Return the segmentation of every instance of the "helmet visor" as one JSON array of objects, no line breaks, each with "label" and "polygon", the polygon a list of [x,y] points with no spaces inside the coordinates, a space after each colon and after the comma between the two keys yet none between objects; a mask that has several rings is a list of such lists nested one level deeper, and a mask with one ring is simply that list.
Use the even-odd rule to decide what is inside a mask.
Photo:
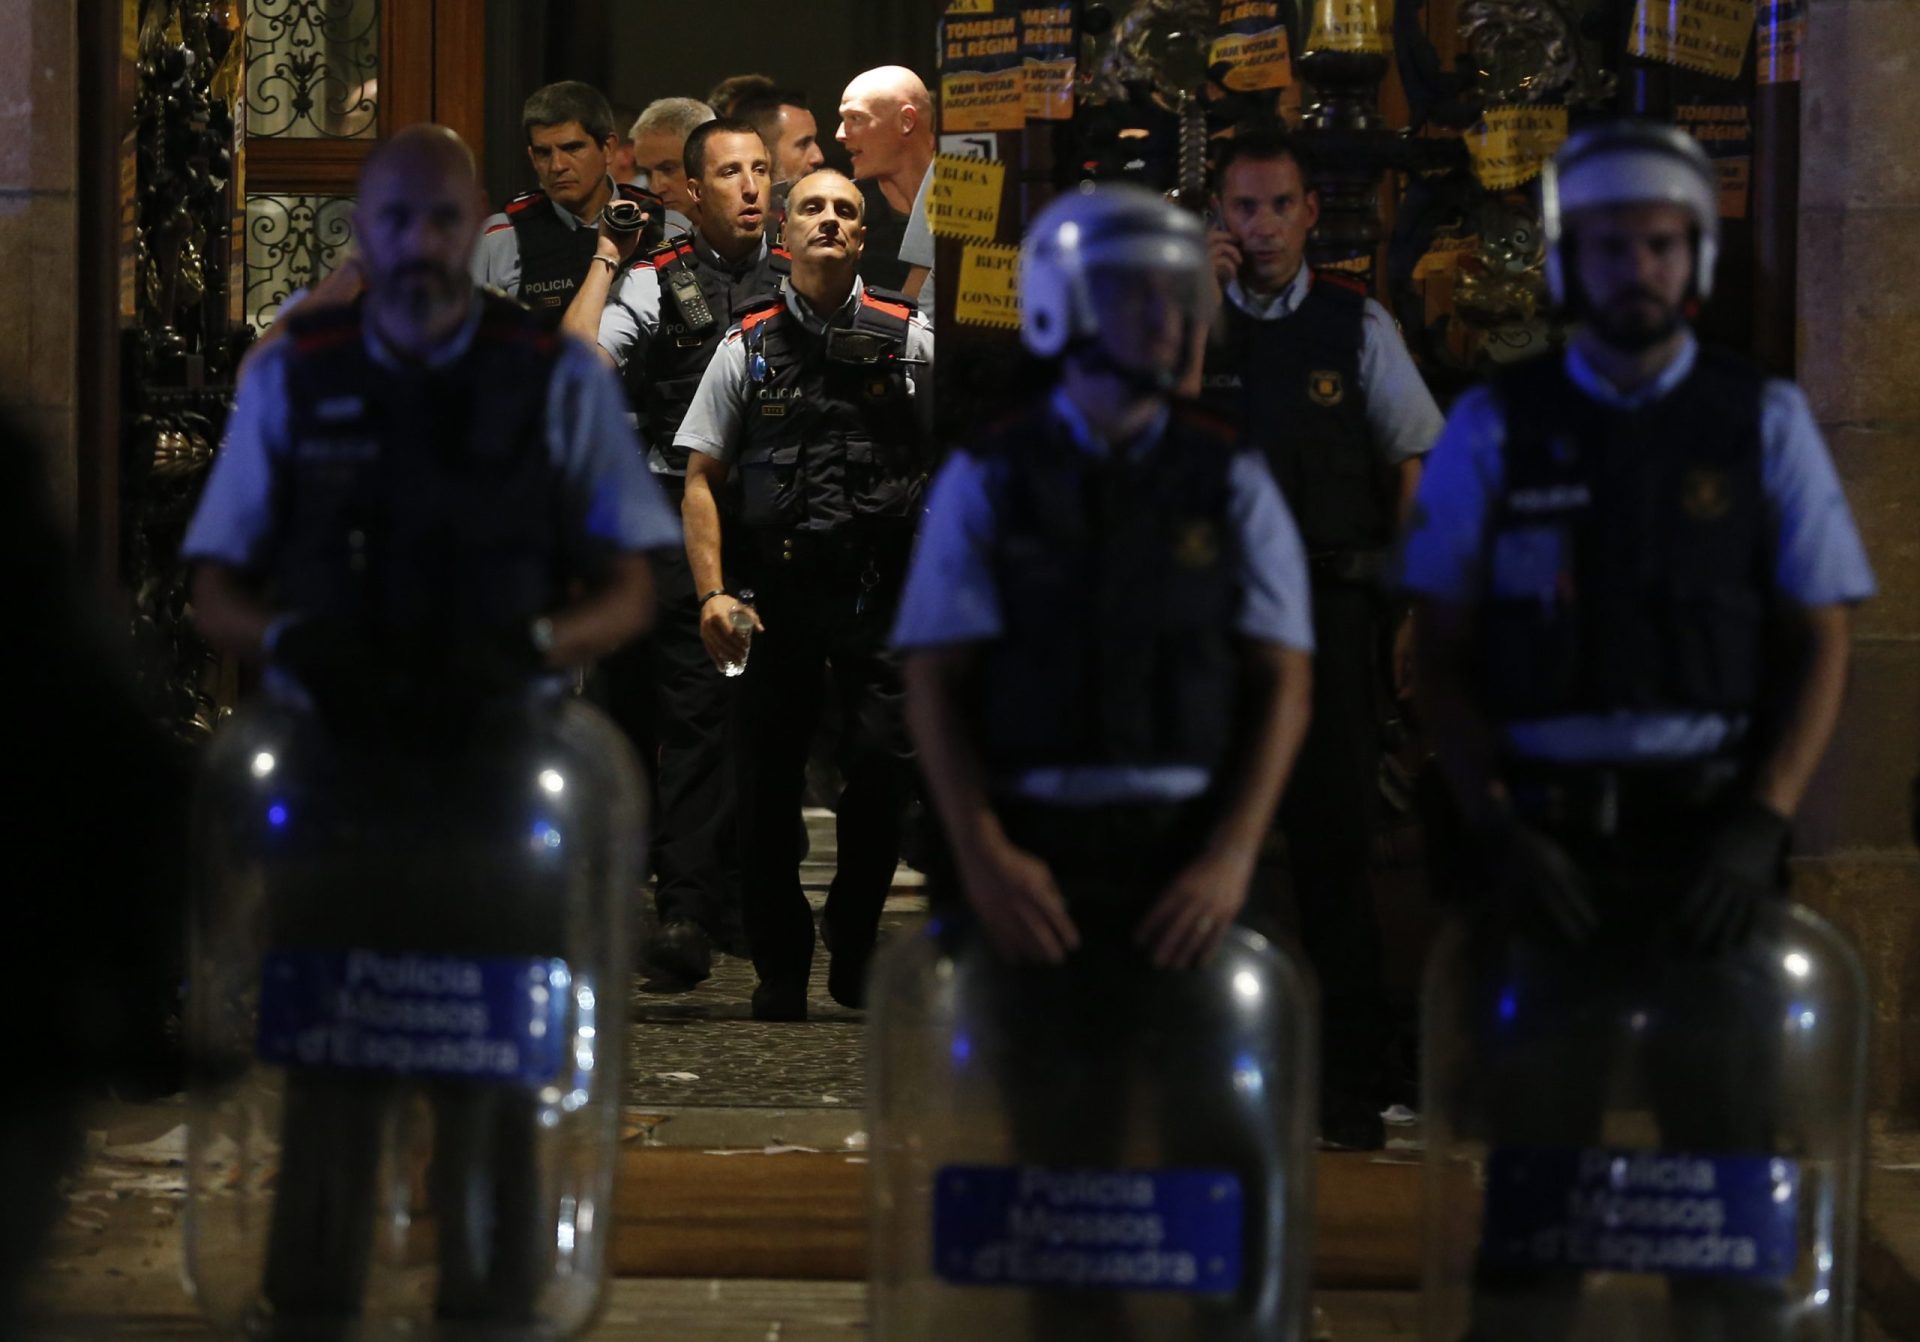
[{"label": "helmet visor", "polygon": [[1102,263],[1087,271],[1087,296],[1100,340],[1111,357],[1123,367],[1139,370],[1182,371],[1194,332],[1211,315],[1214,293],[1210,275],[1190,267],[1129,266]]}]

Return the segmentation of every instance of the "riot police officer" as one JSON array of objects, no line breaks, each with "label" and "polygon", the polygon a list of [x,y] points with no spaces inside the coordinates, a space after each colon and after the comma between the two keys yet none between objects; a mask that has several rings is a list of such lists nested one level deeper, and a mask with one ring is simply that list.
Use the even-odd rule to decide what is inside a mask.
[{"label": "riot police officer", "polygon": [[1204,396],[1262,450],[1302,531],[1312,578],[1316,645],[1313,722],[1279,819],[1289,847],[1302,935],[1326,996],[1322,1138],[1335,1146],[1378,1148],[1383,1140],[1379,1083],[1383,998],[1381,945],[1368,873],[1380,764],[1382,566],[1442,418],[1386,311],[1345,276],[1306,266],[1303,252],[1320,205],[1297,151],[1283,132],[1252,130],[1220,143],[1210,255],[1223,300],[1206,352]]},{"label": "riot police officer", "polygon": [[[1609,984],[1622,973],[1667,974],[1682,996],[1630,1016],[1618,1038],[1646,1039],[1646,1083],[1665,1150],[1773,1156],[1780,1024],[1766,994],[1809,961],[1767,939],[1782,917],[1789,826],[1834,726],[1846,677],[1849,612],[1875,585],[1832,465],[1800,391],[1696,340],[1686,314],[1711,294],[1719,228],[1716,174],[1700,146],[1673,127],[1623,120],[1589,127],[1563,145],[1543,181],[1549,291],[1575,323],[1566,348],[1509,369],[1455,407],[1420,488],[1399,575],[1413,595],[1422,702],[1453,794],[1476,839],[1486,905],[1473,946],[1488,965],[1526,966],[1553,1005],[1487,982],[1493,1037],[1473,1070],[1486,1097],[1486,1140],[1509,1147],[1590,1146],[1598,1137],[1612,1063],[1577,1034],[1541,1040],[1524,1027],[1542,1011],[1590,1032]],[[1483,1243],[1471,1335],[1485,1339],[1561,1336],[1580,1297],[1577,1275],[1547,1264],[1553,1244],[1524,1235],[1521,1255],[1544,1254],[1537,1267],[1492,1259]],[[1673,1281],[1674,1336],[1787,1337],[1787,1312],[1769,1281],[1704,1274]],[[1579,1061],[1542,1082],[1554,1049]]]},{"label": "riot police officer", "polygon": [[564,81],[539,88],[524,104],[522,116],[529,160],[541,185],[510,200],[504,211],[488,218],[471,264],[474,281],[516,297],[539,316],[546,329],[556,329],[597,253],[597,226],[609,204],[618,200],[634,207],[631,237],[660,240],[666,213],[657,195],[613,179],[610,171],[618,139],[608,101],[595,89],[578,81]]},{"label": "riot police officer", "polygon": [[[482,215],[472,154],[451,130],[427,125],[402,131],[367,159],[355,217],[367,289],[360,299],[292,315],[292,330],[250,370],[187,539],[196,623],[219,650],[268,665],[270,694],[329,742],[302,798],[307,836],[357,800],[338,793],[349,762],[377,781],[387,741],[403,739],[432,774],[488,780],[536,715],[521,712],[559,672],[605,654],[646,627],[653,602],[646,553],[677,541],[675,521],[642,465],[617,384],[587,348],[550,332],[512,301],[475,289],[468,270]],[[267,913],[237,930],[256,937],[260,921],[298,946],[368,946],[426,953],[494,945],[492,954],[557,955],[556,946],[620,940],[617,927],[567,928],[568,900],[513,885],[513,872],[482,872],[445,837],[487,810],[505,809],[511,850],[526,852],[525,809],[486,794],[402,796],[343,840],[358,852],[306,854],[307,838],[265,863]],[[398,1077],[372,1071],[290,1068],[263,1295],[288,1332],[357,1315],[375,1220],[379,1134],[396,1110]],[[460,1077],[435,1091],[443,1316],[531,1322],[555,1231],[539,1222],[539,1093]],[[436,817],[410,849],[402,812]],[[304,1027],[334,1028],[325,996]],[[490,1019],[513,1015],[503,998]]]},{"label": "riot police officer", "polygon": [[[688,453],[674,441],[708,364],[742,301],[771,292],[787,269],[786,254],[766,237],[771,157],[759,134],[746,122],[722,119],[702,123],[687,136],[684,154],[695,231],[630,261],[637,249],[631,239],[603,229],[595,265],[568,310],[566,329],[593,341],[624,376],[630,400],[642,416],[653,473],[677,508],[683,495]],[[646,952],[646,967],[664,977],[693,982],[708,977],[712,942],[734,947],[733,925],[738,919],[738,857],[733,837],[733,792],[725,726],[730,709],[729,683],[708,656],[699,635],[700,611],[683,550],[661,555],[658,568],[662,619],[652,642],[649,684],[611,686],[617,719],[651,718],[659,759],[655,860],[660,931]],[[647,707],[626,704],[635,693],[653,699]]]},{"label": "riot police officer", "polygon": [[[1032,1337],[1284,1337],[1298,1301],[1270,1285],[1305,1245],[1272,1196],[1311,1156],[1312,1037],[1310,991],[1281,954],[1234,933],[1266,830],[1308,726],[1313,635],[1305,561],[1294,524],[1260,455],[1235,445],[1228,425],[1169,397],[1204,331],[1213,297],[1200,221],[1136,186],[1107,186],[1055,200],[1032,225],[1021,257],[1022,337],[1031,352],[1059,362],[1055,391],[948,460],[937,479],[894,637],[905,656],[909,722],[948,843],[948,861],[929,879],[936,916],[962,925],[950,992],[967,994],[968,942],[982,934],[1002,961],[1029,967],[994,978],[990,1026],[977,1021],[952,1046],[990,1057],[1014,1128],[1014,1164],[1102,1168],[1121,1159],[1136,1065],[1162,1135],[1160,1163],[1236,1170],[1248,1194],[1246,1261],[1262,1264],[1239,1285],[1146,1332],[1113,1292],[1046,1289],[1035,1298]],[[1268,1028],[1300,1032],[1299,1077],[1259,1073]],[[1207,1000],[1258,1002],[1247,1024],[1203,1009],[1188,1018],[1154,1019],[1155,1010]],[[1150,1038],[1176,1040],[1156,1064]],[[1292,1102],[1307,1112],[1298,1122],[1276,1111]]]},{"label": "riot police officer", "polygon": [[[745,663],[736,719],[743,913],[759,983],[752,1006],[759,1019],[803,1019],[815,931],[799,881],[795,817],[826,664],[845,711],[841,762],[845,783],[838,807],[838,865],[822,923],[832,957],[828,989],[841,1004],[859,1006],[879,916],[897,864],[903,810],[913,775],[903,729],[898,665],[885,642],[923,495],[931,424],[932,330],[903,297],[866,287],[857,275],[864,235],[860,191],[840,173],[822,169],[800,179],[790,193],[785,231],[792,273],[779,291],[749,302],[710,363],[675,442],[688,453],[683,517],[705,644],[716,665]],[[738,476],[738,519],[724,523],[734,542],[723,561],[723,522],[716,496],[730,476]]]}]

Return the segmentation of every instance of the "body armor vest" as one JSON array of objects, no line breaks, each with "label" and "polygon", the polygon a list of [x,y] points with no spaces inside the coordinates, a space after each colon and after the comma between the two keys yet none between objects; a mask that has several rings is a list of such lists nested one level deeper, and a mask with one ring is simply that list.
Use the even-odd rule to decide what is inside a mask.
[{"label": "body armor vest", "polygon": [[865,336],[874,360],[860,363],[829,356],[832,331],[812,332],[788,309],[784,296],[775,295],[747,304],[741,323],[749,376],[744,446],[736,464],[741,483],[741,520],[747,526],[830,533],[852,523],[912,529],[927,482],[927,447],[899,359],[904,356],[913,305],[900,294],[866,288],[849,327],[841,326],[841,335]]},{"label": "body armor vest", "polygon": [[1239,554],[1230,520],[1232,445],[1224,427],[1190,410],[1176,409],[1159,443],[1125,460],[1081,449],[1057,415],[1033,411],[990,437],[982,452],[997,531],[991,555],[1004,632],[986,648],[980,708],[989,767],[1000,775],[1036,767],[1110,764],[1227,766],[1242,708],[1242,664],[1235,623],[1244,601]]},{"label": "body armor vest", "polygon": [[1228,302],[1205,360],[1203,403],[1242,428],[1244,444],[1259,448],[1268,461],[1309,554],[1380,549],[1392,542],[1393,522],[1390,491],[1366,421],[1366,401],[1359,374],[1366,297],[1346,282],[1316,274],[1297,310],[1280,319],[1258,320]]},{"label": "body armor vest", "polygon": [[1495,385],[1505,415],[1504,486],[1492,502],[1483,564],[1482,671],[1486,702],[1499,718],[1518,719],[1623,710],[1744,712],[1758,708],[1774,549],[1763,498],[1760,417],[1764,380],[1759,372],[1726,355],[1702,349],[1690,374],[1668,394],[1634,410],[1609,406],[1580,391],[1557,353],[1512,368]]},{"label": "body armor vest", "polygon": [[[724,267],[710,250],[687,239],[661,246],[634,266],[651,268],[659,278],[659,324],[647,342],[644,359],[629,359],[625,372],[630,404],[643,413],[648,442],[657,447],[674,475],[684,475],[689,450],[674,441],[714,352],[725,336],[735,309],[772,291],[790,268],[786,250],[771,247],[746,269],[735,272]],[[670,282],[674,271],[692,276],[704,297],[714,320],[703,330],[690,329],[672,295]]]},{"label": "body armor vest", "polygon": [[507,626],[559,604],[569,579],[583,571],[582,556],[571,553],[563,490],[546,443],[546,410],[559,341],[512,301],[490,295],[470,347],[448,366],[385,368],[366,350],[361,304],[294,315],[288,386],[290,439],[284,477],[276,493],[276,544],[268,565],[278,607],[403,631]]},{"label": "body armor vest", "polygon": [[[559,218],[546,192],[535,190],[519,195],[504,208],[516,236],[520,262],[519,298],[547,330],[557,330],[597,251],[598,227],[590,221],[571,228]],[[615,196],[651,206],[658,218],[664,213],[656,197],[633,186],[618,184]]]}]

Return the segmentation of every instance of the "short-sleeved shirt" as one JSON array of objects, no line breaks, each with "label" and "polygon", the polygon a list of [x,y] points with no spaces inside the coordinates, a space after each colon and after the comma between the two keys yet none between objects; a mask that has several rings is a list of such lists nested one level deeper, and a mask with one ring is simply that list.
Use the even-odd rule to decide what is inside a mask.
[{"label": "short-sleeved shirt", "polygon": [[[623,373],[634,360],[645,361],[648,345],[660,326],[662,309],[662,291],[659,272],[642,258],[616,275],[601,317],[597,341]],[[649,443],[649,467],[658,474],[675,473],[656,443]],[[732,270],[744,274],[759,266],[768,253],[769,245],[764,238],[753,258]],[[692,242],[704,259],[725,266],[697,234]],[[729,313],[716,313],[717,318],[727,320]],[[751,299],[753,294],[741,292],[741,299]]]},{"label": "short-sleeved shirt", "polygon": [[[1005,631],[992,560],[996,525],[984,461],[963,450],[950,456],[934,481],[893,632],[894,646],[908,653],[993,641]],[[1229,518],[1239,560],[1244,597],[1235,631],[1250,640],[1311,653],[1314,647],[1308,574],[1298,530],[1261,455],[1250,450],[1236,453],[1229,470]],[[1094,805],[1128,801],[1178,801],[1201,795],[1212,782],[1206,770],[1189,766],[1094,766],[1032,770],[1004,783],[1013,795],[1068,805]],[[1094,434],[1077,405],[1062,392],[1056,392],[1049,406],[1084,451],[1104,456],[1112,449]],[[1165,411],[1126,450],[1140,453],[1159,441],[1169,421]]]},{"label": "short-sleeved shirt", "polygon": [[[1427,454],[1440,434],[1444,418],[1415,366],[1391,316],[1378,302],[1368,297],[1364,306],[1358,375],[1371,440],[1385,462],[1391,466]],[[1226,285],[1226,299],[1247,316],[1260,321],[1285,320],[1305,299],[1312,283],[1311,271],[1303,264],[1292,281],[1271,296],[1250,295],[1235,278]]]},{"label": "short-sleeved shirt", "polygon": [[[470,263],[471,276],[478,286],[495,288],[513,297],[519,298],[522,275],[518,232],[508,214],[501,212],[487,217]],[[549,198],[544,204],[571,231],[598,225],[584,223],[570,211]]]},{"label": "short-sleeved shirt", "polygon": [[[1833,465],[1802,392],[1789,381],[1767,380],[1760,414],[1763,495],[1776,545],[1774,584],[1789,600],[1808,607],[1858,602],[1873,595],[1876,583]],[[1483,588],[1483,546],[1493,500],[1504,487],[1504,412],[1491,389],[1477,387],[1459,400],[1431,457],[1397,561],[1399,584],[1414,595],[1475,605]],[[1611,714],[1580,714],[1511,723],[1504,728],[1508,747],[1522,757],[1578,762],[1684,759],[1712,753],[1736,742],[1748,724],[1716,713],[1622,712]],[[1671,362],[1655,378],[1627,393],[1613,387],[1572,344],[1563,353],[1566,371],[1581,391],[1603,403],[1629,410],[1656,402],[1676,389],[1693,369],[1699,347],[1690,333]]]},{"label": "short-sleeved shirt", "polygon": [[[675,437],[675,444],[731,465],[740,452],[751,391],[744,336],[737,325],[729,331],[708,366],[687,415]],[[903,357],[912,361],[904,370],[908,392],[925,433],[931,439],[933,410],[930,378],[934,353],[933,329],[925,318],[917,313],[910,319]],[[857,276],[847,301],[829,317],[822,317],[784,280],[782,290],[787,310],[811,332],[819,333],[830,323],[846,324],[857,310],[865,285]]]},{"label": "short-sleeved shirt", "polygon": [[[624,396],[612,373],[585,343],[565,337],[549,388],[545,428],[547,452],[574,500],[573,512],[586,534],[615,550],[637,552],[672,547],[681,539],[676,515],[641,460],[638,441],[628,418]],[[246,571],[264,561],[275,522],[273,484],[289,446],[288,364],[294,349],[290,340],[263,350],[239,388],[224,439],[182,548],[183,559],[219,562]],[[426,363],[441,367],[465,354],[478,327],[482,306],[476,293],[472,316]],[[370,357],[385,367],[401,364],[367,323],[362,329]]]},{"label": "short-sleeved shirt", "polygon": [[920,311],[931,314],[934,310],[935,258],[936,254],[934,237],[930,223],[929,200],[935,167],[930,163],[912,205],[899,253],[900,259],[909,265],[926,267],[928,274],[917,297]]}]

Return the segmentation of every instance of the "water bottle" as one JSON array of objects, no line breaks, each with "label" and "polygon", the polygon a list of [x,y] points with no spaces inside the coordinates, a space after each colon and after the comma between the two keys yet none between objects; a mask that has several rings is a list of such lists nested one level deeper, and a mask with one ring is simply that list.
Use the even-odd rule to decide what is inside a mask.
[{"label": "water bottle", "polygon": [[750,589],[741,589],[737,603],[728,616],[731,631],[747,641],[749,646],[736,661],[730,661],[722,664],[720,670],[729,678],[741,676],[745,671],[750,650],[750,644],[755,625],[751,604],[755,593]]}]

